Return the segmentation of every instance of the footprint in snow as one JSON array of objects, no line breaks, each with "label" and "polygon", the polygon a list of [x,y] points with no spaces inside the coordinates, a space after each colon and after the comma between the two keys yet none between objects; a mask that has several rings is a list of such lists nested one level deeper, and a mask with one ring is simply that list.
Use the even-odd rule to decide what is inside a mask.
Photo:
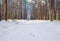
[{"label": "footprint in snow", "polygon": [[28,34],[34,38],[36,35],[32,33]]}]

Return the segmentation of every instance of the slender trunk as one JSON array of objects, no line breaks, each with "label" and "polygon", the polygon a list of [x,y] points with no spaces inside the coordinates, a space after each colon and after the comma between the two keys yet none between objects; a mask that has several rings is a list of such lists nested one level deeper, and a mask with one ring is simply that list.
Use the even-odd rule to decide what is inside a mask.
[{"label": "slender trunk", "polygon": [[1,4],[0,6],[0,22],[1,20]]},{"label": "slender trunk", "polygon": [[56,20],[60,19],[59,18],[58,14],[58,10],[57,9],[56,16]]},{"label": "slender trunk", "polygon": [[17,0],[18,4],[18,8],[17,15],[17,19],[21,19],[21,0]]},{"label": "slender trunk", "polygon": [[50,6],[51,8],[51,1],[50,0],[46,0],[48,1],[47,5],[48,7],[49,19],[50,21],[51,19],[51,11]]},{"label": "slender trunk", "polygon": [[54,19],[54,0],[51,0],[51,21],[55,20]]},{"label": "slender trunk", "polygon": [[10,18],[14,19],[14,4],[13,0],[11,0],[11,13],[12,17]]},{"label": "slender trunk", "polygon": [[54,15],[56,21],[56,16],[57,12],[56,9],[57,11],[56,4],[57,0],[54,0],[54,13],[55,17]]},{"label": "slender trunk", "polygon": [[7,0],[5,0],[4,3],[4,8],[5,20],[7,20]]},{"label": "slender trunk", "polygon": [[17,0],[18,9],[17,14],[17,20],[19,18],[20,8],[19,10],[20,6],[20,0]]}]

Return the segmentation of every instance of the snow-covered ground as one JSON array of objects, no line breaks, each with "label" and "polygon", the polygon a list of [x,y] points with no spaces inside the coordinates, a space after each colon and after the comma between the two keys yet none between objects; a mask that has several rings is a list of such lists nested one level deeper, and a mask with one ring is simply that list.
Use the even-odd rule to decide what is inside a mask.
[{"label": "snow-covered ground", "polygon": [[60,41],[60,21],[53,21],[55,22],[48,21],[44,21],[40,20],[42,21],[36,20],[37,21],[33,20],[29,21],[30,20],[24,20],[26,21],[22,20],[18,20],[14,21],[15,20],[11,21],[13,20],[10,20],[6,21],[0,21],[0,41]]}]

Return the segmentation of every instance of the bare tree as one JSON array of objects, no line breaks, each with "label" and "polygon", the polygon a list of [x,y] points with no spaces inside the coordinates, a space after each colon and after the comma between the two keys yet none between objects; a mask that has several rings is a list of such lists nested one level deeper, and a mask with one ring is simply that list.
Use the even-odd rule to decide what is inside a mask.
[{"label": "bare tree", "polygon": [[14,10],[15,12],[14,6],[14,2],[15,1],[11,0],[11,17],[12,15],[11,19],[14,19],[14,15],[15,13]]},{"label": "bare tree", "polygon": [[1,3],[0,5],[0,22],[1,20]]},{"label": "bare tree", "polygon": [[7,20],[7,0],[4,0],[4,8],[5,20]]},{"label": "bare tree", "polygon": [[17,0],[18,6],[17,17],[17,19],[21,19],[21,0]]},{"label": "bare tree", "polygon": [[55,20],[54,19],[54,0],[51,0],[51,21]]},{"label": "bare tree", "polygon": [[56,10],[56,20],[60,20],[59,17],[59,13],[60,15],[59,11],[60,13],[59,6],[60,2],[57,2],[60,0],[56,1],[58,0],[55,0],[55,2],[56,8],[55,6]]}]

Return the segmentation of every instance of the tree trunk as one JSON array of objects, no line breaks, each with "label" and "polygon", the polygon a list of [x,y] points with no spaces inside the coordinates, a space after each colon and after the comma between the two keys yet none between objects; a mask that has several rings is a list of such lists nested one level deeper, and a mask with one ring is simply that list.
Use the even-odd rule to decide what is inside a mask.
[{"label": "tree trunk", "polygon": [[56,16],[56,20],[59,20],[58,11],[57,9]]},{"label": "tree trunk", "polygon": [[17,19],[21,19],[21,0],[17,0],[18,4],[18,8],[17,15]]},{"label": "tree trunk", "polygon": [[51,21],[55,20],[54,19],[54,0],[51,0]]},{"label": "tree trunk", "polygon": [[1,4],[0,6],[0,22],[1,20]]},{"label": "tree trunk", "polygon": [[14,9],[15,11],[14,7],[14,3],[13,0],[11,0],[11,17],[12,15],[11,19],[14,19],[14,13],[15,15]]},{"label": "tree trunk", "polygon": [[4,8],[5,20],[7,20],[7,0],[5,0],[4,3]]}]

